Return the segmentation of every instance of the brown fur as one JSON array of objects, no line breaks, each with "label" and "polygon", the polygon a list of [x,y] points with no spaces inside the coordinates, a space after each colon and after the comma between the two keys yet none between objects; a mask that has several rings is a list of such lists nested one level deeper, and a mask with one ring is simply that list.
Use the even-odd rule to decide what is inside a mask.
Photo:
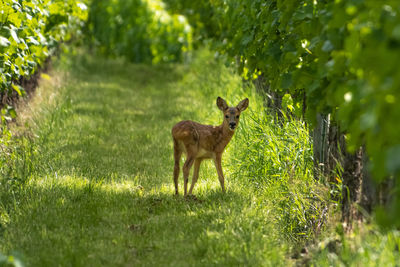
[{"label": "brown fur", "polygon": [[223,192],[225,192],[224,179],[221,163],[222,155],[226,146],[230,141],[239,122],[240,113],[247,108],[249,101],[247,98],[242,101],[235,107],[228,107],[224,99],[217,97],[217,105],[224,115],[223,123],[219,126],[204,125],[190,120],[182,121],[176,124],[172,129],[172,134],[174,146],[174,157],[175,163],[173,177],[174,177],[175,193],[178,194],[178,180],[180,168],[179,164],[182,153],[186,153],[186,160],[183,167],[184,185],[184,195],[187,196],[187,186],[190,169],[194,163],[194,169],[191,187],[188,194],[191,195],[199,174],[199,169],[201,162],[205,159],[213,159],[215,164],[221,186]]}]

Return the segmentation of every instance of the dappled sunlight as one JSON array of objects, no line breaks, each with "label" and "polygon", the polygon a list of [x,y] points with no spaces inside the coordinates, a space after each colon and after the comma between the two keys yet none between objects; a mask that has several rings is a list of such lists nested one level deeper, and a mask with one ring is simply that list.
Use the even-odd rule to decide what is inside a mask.
[{"label": "dappled sunlight", "polygon": [[[35,167],[29,173],[30,177],[19,197],[21,201],[15,212],[7,212],[9,227],[2,245],[22,252],[33,265],[51,265],[64,260],[93,266],[104,265],[175,265],[183,262],[191,266],[208,259],[216,264],[229,265],[242,262],[257,265],[269,261],[270,255],[280,260],[284,259],[287,248],[278,229],[274,203],[264,197],[273,195],[256,192],[246,177],[235,176],[240,166],[233,161],[238,153],[245,148],[240,140],[244,125],[239,127],[235,136],[223,156],[222,165],[225,175],[226,194],[222,192],[214,164],[210,159],[202,163],[198,180],[192,192],[197,198],[184,198],[182,170],[179,179],[179,196],[174,195],[171,127],[180,120],[188,119],[216,125],[222,121],[221,113],[215,103],[216,96],[228,94],[224,86],[228,86],[230,103],[243,98],[243,92],[238,92],[240,80],[225,68],[221,68],[214,62],[211,69],[199,71],[179,66],[155,67],[143,65],[127,65],[118,61],[103,61],[85,55],[70,63],[69,71],[72,78],[59,91],[60,102],[55,109],[42,114],[35,135],[39,137],[31,142],[33,154],[30,159]],[[3,193],[11,208],[13,201],[13,190]],[[205,65],[197,62],[195,68]],[[218,73],[215,77],[208,72]],[[75,255],[83,255],[75,260]],[[205,88],[208,94],[201,93]]]},{"label": "dappled sunlight", "polygon": [[[222,195],[221,187],[217,177],[216,175],[215,177],[206,179],[201,177],[197,181],[193,191],[193,194],[197,197],[205,198],[209,192],[219,192],[219,190]],[[171,196],[175,194],[175,191],[172,176],[171,174],[170,180],[150,189],[152,194],[156,194],[160,192],[167,193],[171,194]],[[184,186],[184,182],[182,176],[181,176],[179,180],[179,197],[183,197]],[[188,189],[190,188],[191,182],[191,177],[188,184]],[[229,192],[230,187],[227,183],[227,192]]]},{"label": "dappled sunlight", "polygon": [[[110,61],[96,64],[91,57],[83,56],[77,59],[75,64],[79,65],[74,72],[78,80],[71,80],[69,87],[63,90],[76,90],[76,94],[72,94],[70,100],[57,108],[62,112],[56,117],[52,116],[51,128],[44,122],[40,123],[44,126],[37,134],[45,141],[41,146],[42,154],[51,170],[55,170],[62,175],[69,175],[72,168],[78,175],[93,179],[109,179],[115,171],[119,176],[134,176],[138,173],[147,173],[149,177],[163,177],[166,169],[160,166],[159,160],[172,157],[170,145],[164,145],[172,142],[170,136],[170,129],[179,114],[177,110],[180,104],[174,104],[182,95],[177,92],[176,85],[181,75],[180,68],[162,67],[152,67],[141,65],[125,65]],[[149,155],[157,154],[160,159],[149,160]],[[161,90],[151,84],[157,82],[163,85]],[[146,179],[150,184],[156,184],[160,178],[154,180]],[[119,74],[126,72],[132,70],[135,76],[129,73],[125,76]],[[84,74],[91,70],[96,70],[88,76]]]},{"label": "dappled sunlight", "polygon": [[107,194],[108,193],[123,193],[140,194],[138,193],[144,189],[138,183],[139,176],[133,177],[125,177],[122,181],[121,179],[108,181],[104,180],[98,180],[98,181],[90,179],[80,176],[59,176],[56,174],[53,176],[47,176],[35,179],[29,181],[28,185],[33,188],[41,188],[44,190],[52,190],[55,188],[63,188],[67,190],[71,189],[76,190],[87,190],[87,189]]}]

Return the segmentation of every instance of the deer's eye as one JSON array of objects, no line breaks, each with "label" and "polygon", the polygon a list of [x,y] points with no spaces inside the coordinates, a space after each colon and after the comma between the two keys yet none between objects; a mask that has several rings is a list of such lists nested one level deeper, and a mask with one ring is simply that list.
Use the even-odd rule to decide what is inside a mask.
[{"label": "deer's eye", "polygon": [[228,119],[230,117],[228,115],[224,115],[226,116],[224,117]]},{"label": "deer's eye", "polygon": [[239,117],[239,115],[236,115],[237,120]]}]

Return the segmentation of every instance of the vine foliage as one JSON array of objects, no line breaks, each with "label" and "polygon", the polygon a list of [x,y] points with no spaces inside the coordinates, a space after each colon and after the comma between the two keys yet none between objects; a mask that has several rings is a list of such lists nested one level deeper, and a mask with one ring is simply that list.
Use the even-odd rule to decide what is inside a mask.
[{"label": "vine foliage", "polygon": [[88,27],[88,35],[93,45],[102,53],[108,56],[120,57],[123,56],[133,62],[146,62],[151,63],[174,62],[182,62],[187,52],[191,50],[192,34],[191,28],[185,17],[180,15],[171,15],[166,11],[162,2],[157,0],[106,0],[104,1],[92,1],[90,7],[90,11]]},{"label": "vine foliage", "polygon": [[[247,78],[252,79],[262,75],[270,90],[282,94],[289,93],[295,102],[299,102],[298,95],[305,95],[306,111],[306,121],[315,125],[317,114],[329,114],[345,135],[347,150],[354,152],[363,145],[369,158],[369,170],[376,181],[381,182],[386,179],[398,179],[400,171],[400,132],[397,125],[400,114],[400,69],[398,65],[400,58],[400,2],[393,0],[386,1],[364,0],[335,1],[315,0],[245,0],[241,1],[229,0],[210,0],[200,8],[195,4],[189,4],[185,1],[173,0],[166,0],[170,8],[182,13],[194,20],[201,20],[195,25],[208,25],[212,23],[217,29],[207,33],[214,47],[232,61],[237,63]],[[400,210],[400,201],[396,199],[393,209]],[[213,14],[208,18],[201,14]],[[398,199],[397,194],[393,198]]]},{"label": "vine foliage", "polygon": [[85,4],[81,2],[73,0],[62,1],[38,0],[1,0],[0,5],[0,89],[2,105],[1,118],[3,122],[11,119],[16,116],[14,109],[8,99],[14,95],[21,96],[27,94],[19,84],[22,78],[29,79],[52,53],[53,53],[60,42],[69,40],[75,35],[80,33],[80,29],[87,17],[87,9]]}]

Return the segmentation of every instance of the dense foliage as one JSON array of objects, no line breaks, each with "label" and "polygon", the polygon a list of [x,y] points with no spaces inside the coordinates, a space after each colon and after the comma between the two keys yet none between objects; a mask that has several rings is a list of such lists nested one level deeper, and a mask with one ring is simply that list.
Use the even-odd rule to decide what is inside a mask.
[{"label": "dense foliage", "polygon": [[[23,77],[29,78],[52,52],[60,41],[65,41],[78,32],[87,16],[86,7],[84,4],[74,0],[62,1],[37,0],[27,1],[3,0],[0,4],[0,86],[1,99],[4,103],[6,97],[12,95],[14,90],[20,96],[24,94],[24,89],[18,85],[18,81]],[[3,115],[16,116],[11,106],[7,106],[2,111],[2,120],[8,117]]]},{"label": "dense foliage", "polygon": [[162,2],[157,0],[108,0],[104,1],[92,1],[90,9],[88,33],[94,45],[98,47],[101,52],[107,55],[118,56],[124,56],[129,60],[133,62],[154,62],[152,63],[182,61],[185,55],[191,48],[191,28],[184,17],[180,15],[171,15],[165,10]]},{"label": "dense foliage", "polygon": [[[271,90],[296,96],[299,89],[306,93],[307,118],[310,122],[314,121],[317,113],[332,114],[334,119],[338,121],[342,131],[346,132],[346,138],[350,151],[365,144],[371,163],[371,169],[375,179],[381,180],[391,175],[398,176],[400,168],[400,134],[396,124],[400,114],[398,102],[400,98],[400,75],[398,65],[400,54],[400,5],[398,1],[355,0],[349,1],[285,1],[277,0],[263,1],[259,0],[253,1],[216,0],[209,3],[213,15],[211,19],[218,28],[211,35],[214,45],[223,53],[240,62],[241,68],[249,78],[262,74],[268,82]],[[179,10],[189,16],[197,13],[196,5]],[[181,7],[171,0],[171,8]]]}]

